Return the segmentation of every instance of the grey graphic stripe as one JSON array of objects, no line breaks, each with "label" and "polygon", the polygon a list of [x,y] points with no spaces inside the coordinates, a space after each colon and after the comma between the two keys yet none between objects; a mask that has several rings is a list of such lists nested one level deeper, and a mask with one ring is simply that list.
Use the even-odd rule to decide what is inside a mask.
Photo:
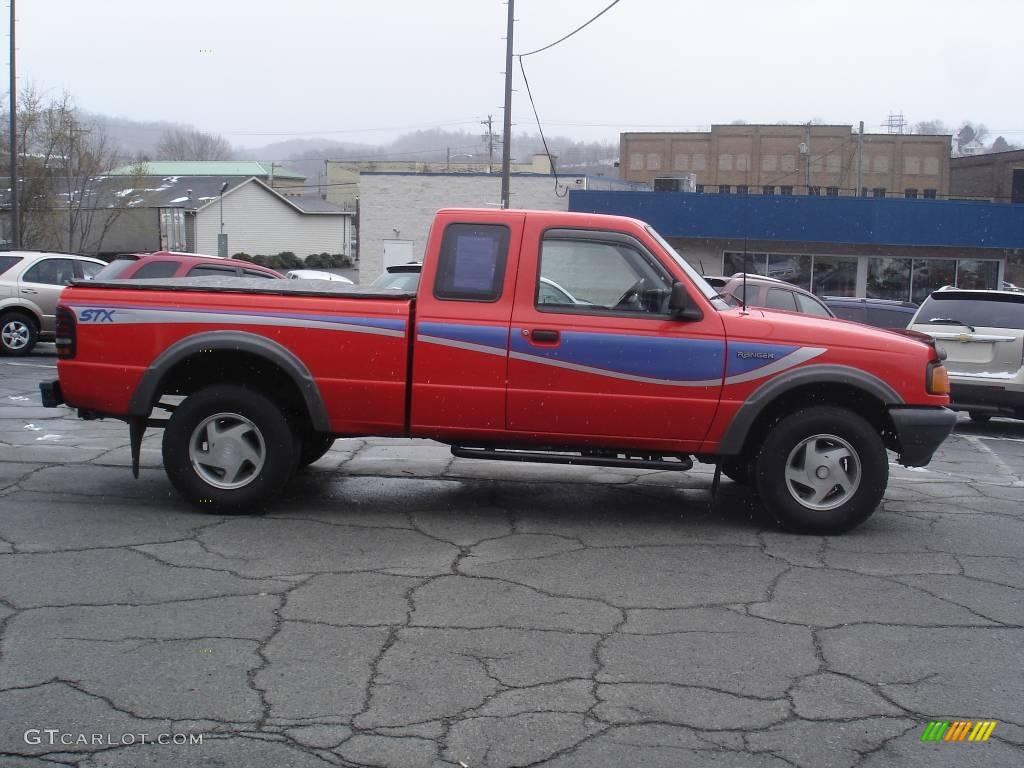
[{"label": "grey graphic stripe", "polygon": [[440,337],[431,336],[420,334],[417,337],[417,341],[471,351],[505,357],[507,352],[504,348],[500,348]]},{"label": "grey graphic stripe", "polygon": [[762,367],[747,372],[726,377],[725,384],[736,384],[754,380],[773,375],[814,358],[826,352],[826,348],[802,347],[774,362]]},{"label": "grey graphic stripe", "polygon": [[[170,310],[148,309],[132,309],[115,307],[110,322],[87,321],[82,324],[95,325],[122,324],[177,324],[210,323],[233,325],[258,325],[280,327],[313,328],[405,338],[405,331],[340,322],[330,322],[296,318],[261,316],[227,312],[182,312]],[[82,311],[93,307],[73,307],[77,318]]]}]

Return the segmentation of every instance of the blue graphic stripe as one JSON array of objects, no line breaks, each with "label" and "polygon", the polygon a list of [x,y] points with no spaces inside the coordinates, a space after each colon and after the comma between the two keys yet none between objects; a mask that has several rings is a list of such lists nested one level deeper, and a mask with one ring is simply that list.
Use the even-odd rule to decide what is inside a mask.
[{"label": "blue graphic stripe", "polygon": [[512,351],[531,357],[556,361],[614,373],[672,382],[703,381],[721,381],[725,347],[724,342],[716,340],[686,339],[568,331],[560,334],[560,345],[551,347],[532,345],[519,329],[514,329],[511,337]]},{"label": "blue graphic stripe", "polygon": [[378,318],[355,316],[325,315],[315,314],[258,311],[250,310],[198,308],[163,306],[157,305],[91,304],[77,303],[69,306],[74,308],[95,307],[117,310],[127,309],[194,314],[204,314],[233,315],[249,317],[264,317],[270,319],[302,320],[329,323],[364,326],[405,332],[406,320],[398,318]]},{"label": "blue graphic stripe", "polygon": [[422,322],[417,325],[418,336],[426,336],[477,345],[496,348],[503,351],[507,348],[508,336],[509,331],[507,326],[476,325],[428,322]]}]

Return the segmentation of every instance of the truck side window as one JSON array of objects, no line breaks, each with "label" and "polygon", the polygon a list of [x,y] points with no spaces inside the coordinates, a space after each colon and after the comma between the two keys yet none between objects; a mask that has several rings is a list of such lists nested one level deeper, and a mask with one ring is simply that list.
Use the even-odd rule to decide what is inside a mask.
[{"label": "truck side window", "polygon": [[478,224],[451,224],[445,230],[442,241],[434,290],[435,298],[446,300],[493,302],[500,298],[503,286],[509,239],[509,229],[504,225]]},{"label": "truck side window", "polygon": [[671,278],[654,259],[625,243],[556,237],[543,239],[541,252],[540,267],[535,297],[536,307],[542,311],[606,311],[660,314],[666,311],[672,283]]}]

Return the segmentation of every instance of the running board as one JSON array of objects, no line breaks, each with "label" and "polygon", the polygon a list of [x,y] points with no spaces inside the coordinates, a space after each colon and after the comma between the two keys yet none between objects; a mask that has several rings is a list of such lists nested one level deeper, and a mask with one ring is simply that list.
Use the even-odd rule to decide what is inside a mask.
[{"label": "running board", "polygon": [[461,458],[588,466],[614,467],[638,469],[653,469],[665,471],[686,471],[691,469],[693,465],[692,459],[684,454],[659,455],[655,454],[644,454],[645,458],[630,458],[625,454],[612,456],[612,451],[602,451],[600,455],[585,455],[577,453],[515,450],[470,447],[451,445],[451,453],[455,456]]}]

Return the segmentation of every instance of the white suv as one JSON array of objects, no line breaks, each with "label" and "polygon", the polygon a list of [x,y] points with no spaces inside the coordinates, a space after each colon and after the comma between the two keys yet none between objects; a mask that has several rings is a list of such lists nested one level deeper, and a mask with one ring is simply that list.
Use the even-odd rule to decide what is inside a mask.
[{"label": "white suv", "polygon": [[993,416],[1008,416],[1024,420],[1024,293],[992,290],[966,290],[944,288],[932,293],[922,304],[909,325],[910,329],[926,333],[934,337],[947,356],[945,363],[950,377],[952,408],[966,410],[973,421],[986,421]]},{"label": "white suv", "polygon": [[67,254],[29,251],[2,251],[0,255],[0,355],[27,355],[38,341],[53,341],[55,329],[55,312],[60,292],[73,279],[91,279],[107,264],[97,259]]}]

